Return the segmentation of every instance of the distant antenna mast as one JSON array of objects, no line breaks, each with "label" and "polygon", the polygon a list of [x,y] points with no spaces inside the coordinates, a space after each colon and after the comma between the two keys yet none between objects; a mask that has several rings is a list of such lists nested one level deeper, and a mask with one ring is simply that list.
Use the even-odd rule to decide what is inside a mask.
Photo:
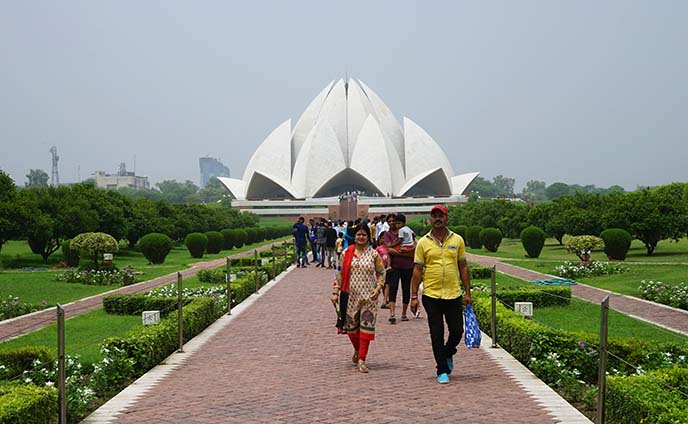
[{"label": "distant antenna mast", "polygon": [[55,145],[50,148],[50,152],[52,155],[52,163],[51,182],[51,186],[56,187],[54,186],[59,186],[60,182],[59,183],[59,178],[58,165],[59,157],[57,154],[57,149]]}]

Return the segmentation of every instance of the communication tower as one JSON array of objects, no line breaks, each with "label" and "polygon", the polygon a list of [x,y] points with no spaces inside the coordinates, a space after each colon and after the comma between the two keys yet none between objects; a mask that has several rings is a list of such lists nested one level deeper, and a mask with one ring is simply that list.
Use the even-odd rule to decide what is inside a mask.
[{"label": "communication tower", "polygon": [[51,182],[51,186],[59,186],[59,178],[58,165],[59,157],[57,154],[57,150],[56,146],[52,146],[50,149],[52,156],[52,165]]}]

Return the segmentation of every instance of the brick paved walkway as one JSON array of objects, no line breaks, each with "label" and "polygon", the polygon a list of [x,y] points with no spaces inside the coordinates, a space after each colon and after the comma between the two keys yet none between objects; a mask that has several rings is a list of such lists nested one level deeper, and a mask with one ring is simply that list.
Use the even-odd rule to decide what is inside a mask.
[{"label": "brick paved walkway", "polygon": [[[76,301],[63,305],[66,319],[100,308],[104,297],[114,294],[128,294],[144,292],[177,281],[177,271],[154,279],[123,287]],[[44,327],[56,321],[56,311],[54,306],[37,312],[7,320],[0,321],[0,342],[24,335]],[[189,268],[181,270],[182,277],[187,278],[193,276],[200,270],[216,268],[226,263],[225,257],[215,260],[195,263]],[[254,250],[243,252],[228,256],[231,258],[237,258],[252,255]],[[260,251],[270,249],[272,244],[268,244],[256,249]]]},{"label": "brick paved walkway", "polygon": [[[688,335],[688,311],[684,311],[629,296],[617,294],[583,284],[579,284],[571,286],[573,296],[591,301],[599,304],[605,296],[609,295],[611,308],[639,319]],[[496,266],[496,271],[529,281],[552,278],[552,276],[501,262],[506,259],[471,254],[467,254],[468,260],[486,267]]]},{"label": "brick paved walkway", "polygon": [[[350,362],[352,349],[346,336],[337,336],[334,328],[335,314],[329,299],[333,271],[312,268],[294,269],[258,297],[238,315],[223,318],[207,330],[211,335],[193,352],[175,354],[149,374],[162,370],[161,377],[145,380],[146,375],[129,389],[141,398],[127,400],[125,391],[111,401],[111,412],[104,412],[107,404],[84,422],[91,423],[321,423],[458,423],[557,423],[496,361],[488,345],[469,351],[461,344],[451,384],[437,385],[426,320],[422,318],[390,325],[387,321],[388,310],[381,310],[378,320],[377,339],[371,343],[368,361],[370,374],[360,374]],[[577,412],[559,399],[564,416],[575,417]]]}]

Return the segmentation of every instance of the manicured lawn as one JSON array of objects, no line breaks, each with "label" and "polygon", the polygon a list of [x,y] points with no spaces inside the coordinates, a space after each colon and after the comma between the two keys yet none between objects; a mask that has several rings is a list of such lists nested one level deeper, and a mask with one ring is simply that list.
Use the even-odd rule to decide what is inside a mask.
[{"label": "manicured lawn", "polygon": [[[638,287],[642,280],[662,281],[663,283],[675,284],[682,282],[688,282],[688,265],[638,264],[629,263],[624,265],[628,267],[630,271],[614,275],[583,278],[576,279],[578,282],[622,294],[635,296],[639,296]],[[540,272],[555,275],[552,270],[561,262],[544,262],[536,260],[530,260],[528,261],[505,261],[507,263]]]},{"label": "manicured lawn", "polygon": [[[47,302],[48,306],[53,306],[58,303],[62,304],[118,288],[118,286],[94,286],[71,283],[58,282],[54,280],[57,271],[50,271],[30,272],[15,270],[0,271],[0,299],[5,299],[10,295],[19,297],[20,301],[38,305],[43,301]],[[120,250],[115,256],[115,264],[120,268],[131,264],[136,271],[144,273],[137,278],[141,281],[148,280],[184,269],[196,262],[222,258],[228,255],[252,250],[264,244],[277,244],[291,237],[287,237],[277,240],[249,245],[216,254],[207,254],[201,259],[191,258],[185,246],[175,246],[167,257],[163,265],[150,265],[140,252],[126,248]],[[14,255],[35,257],[40,261],[40,257],[31,253],[26,242],[11,241],[7,243]]]},{"label": "manicured lawn", "polygon": [[259,227],[284,226],[290,226],[296,222],[285,218],[267,217],[261,217],[258,223]]},{"label": "manicured lawn", "polygon": [[[100,345],[105,338],[112,336],[124,334],[133,328],[141,324],[141,316],[127,316],[106,314],[103,308],[65,320],[65,352],[69,355],[80,355],[84,363],[92,363],[100,360]],[[57,348],[57,324],[52,324],[30,334],[0,344],[0,350],[4,350],[27,346],[47,346],[56,356]]]},{"label": "manicured lawn", "polygon": [[[554,328],[574,332],[586,332],[599,334],[600,328],[600,306],[573,299],[569,307],[552,307],[534,308],[534,320]],[[613,310],[609,310],[609,337],[633,337],[648,341],[682,343],[688,343],[688,337],[673,333],[660,330],[651,325],[629,317]]]},{"label": "manicured lawn", "polygon": [[[640,241],[636,240],[633,241],[626,260],[628,262],[659,262],[688,263],[688,239],[681,239],[678,243],[673,241],[667,240],[659,242],[657,248],[652,256],[647,256],[645,247]],[[498,251],[494,253],[489,252],[485,249],[472,249],[467,247],[466,252],[480,255],[516,259],[527,259],[520,240],[516,239],[504,239],[500,245]],[[538,260],[543,261],[549,260],[560,261],[568,260],[573,261],[579,260],[575,255],[567,252],[563,246],[559,245],[555,239],[550,239],[545,240],[545,245],[541,254]],[[607,260],[603,250],[595,250],[591,255],[593,260]]]}]

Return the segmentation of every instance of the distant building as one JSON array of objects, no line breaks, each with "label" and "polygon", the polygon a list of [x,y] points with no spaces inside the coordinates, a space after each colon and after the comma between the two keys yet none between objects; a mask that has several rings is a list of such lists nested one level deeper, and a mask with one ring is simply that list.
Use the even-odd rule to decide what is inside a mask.
[{"label": "distant building", "polygon": [[114,175],[108,174],[102,171],[98,171],[94,173],[95,182],[97,187],[101,188],[112,189],[124,188],[125,187],[136,189],[150,189],[150,184],[147,177],[143,176],[136,176],[134,172],[127,172],[125,163],[123,161],[120,165],[120,169],[118,173]]},{"label": "distant building", "polygon": [[200,175],[200,187],[204,189],[211,177],[230,177],[230,171],[228,167],[223,164],[217,159],[210,157],[199,157]]}]

